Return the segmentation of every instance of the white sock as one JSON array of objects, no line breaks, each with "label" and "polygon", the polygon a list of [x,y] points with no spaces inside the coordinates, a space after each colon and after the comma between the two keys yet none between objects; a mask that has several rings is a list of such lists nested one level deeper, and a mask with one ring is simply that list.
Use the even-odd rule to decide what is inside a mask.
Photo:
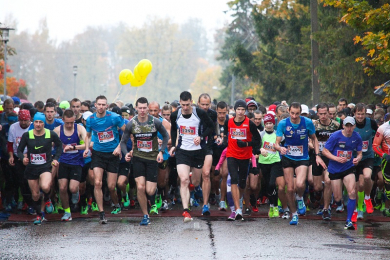
[{"label": "white sock", "polygon": [[370,195],[365,195],[365,200],[366,200],[370,199]]}]

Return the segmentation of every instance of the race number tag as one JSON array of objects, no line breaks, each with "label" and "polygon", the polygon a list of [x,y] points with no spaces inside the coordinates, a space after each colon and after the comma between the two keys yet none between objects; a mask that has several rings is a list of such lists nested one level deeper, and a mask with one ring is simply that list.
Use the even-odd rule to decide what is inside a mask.
[{"label": "race number tag", "polygon": [[180,135],[195,135],[196,133],[196,127],[180,126]]},{"label": "race number tag", "polygon": [[80,151],[76,150],[73,150],[73,146],[74,146],[78,145],[75,143],[71,143],[73,144],[67,144],[69,145],[62,144],[63,152],[66,146],[71,146],[72,148],[72,149],[65,152],[63,153],[71,153],[69,154],[73,153],[77,153]]},{"label": "race number tag", "polygon": [[337,157],[343,157],[347,158],[348,161],[351,160],[352,156],[352,151],[347,151],[337,150]]},{"label": "race number tag", "polygon": [[232,128],[230,128],[230,135],[232,139],[238,139],[242,140],[243,139],[247,139],[247,134],[246,129]]},{"label": "race number tag", "polygon": [[137,147],[139,151],[147,152],[151,152],[152,150],[152,141],[145,141],[137,140]]},{"label": "race number tag", "polygon": [[276,152],[275,146],[274,143],[266,142],[265,140],[263,147],[268,153],[275,154]]},{"label": "race number tag", "polygon": [[367,152],[368,151],[369,141],[363,141],[362,148],[362,152]]},{"label": "race number tag", "polygon": [[303,156],[303,146],[288,146],[287,148],[288,152],[287,150],[287,155],[294,156]]},{"label": "race number tag", "polygon": [[327,142],[319,141],[319,151],[322,152],[325,146],[325,143]]},{"label": "race number tag", "polygon": [[30,160],[31,164],[37,165],[41,165],[46,163],[46,154],[44,153],[40,154],[30,154]]},{"label": "race number tag", "polygon": [[109,142],[114,140],[114,135],[112,130],[110,131],[98,132],[98,138],[100,143],[104,143]]}]

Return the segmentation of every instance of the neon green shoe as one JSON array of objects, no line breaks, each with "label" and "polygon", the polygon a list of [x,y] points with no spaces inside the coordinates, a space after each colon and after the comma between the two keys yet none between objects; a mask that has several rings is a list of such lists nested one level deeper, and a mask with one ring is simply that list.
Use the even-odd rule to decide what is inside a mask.
[{"label": "neon green shoe", "polygon": [[126,197],[123,203],[123,206],[127,208],[130,206],[130,201],[127,193],[126,196]]},{"label": "neon green shoe", "polygon": [[278,201],[278,206],[281,207],[282,207],[282,204],[279,198]]},{"label": "neon green shoe", "polygon": [[92,202],[91,206],[92,212],[94,212],[99,211],[98,206],[96,202]]},{"label": "neon green shoe", "polygon": [[88,215],[88,206],[82,206],[81,209],[80,214],[83,215]]},{"label": "neon green shoe", "polygon": [[152,205],[151,209],[149,213],[151,215],[158,215],[158,210],[157,205]]},{"label": "neon green shoe", "polygon": [[157,207],[157,209],[160,209],[162,205],[162,201],[161,194],[157,195],[159,196],[156,196],[155,200],[155,204]]},{"label": "neon green shoe", "polygon": [[389,209],[386,209],[382,212],[384,216],[389,217],[390,217],[390,213]]},{"label": "neon green shoe", "polygon": [[382,202],[380,210],[382,213],[385,209],[385,202]]},{"label": "neon green shoe", "polygon": [[273,218],[274,216],[274,209],[271,207],[270,206],[269,213],[268,214],[269,218]]},{"label": "neon green shoe", "polygon": [[275,218],[279,218],[280,214],[279,216],[279,208],[277,207],[273,207],[273,217]]},{"label": "neon green shoe", "polygon": [[110,213],[113,214],[117,214],[121,213],[121,207],[114,207],[114,210]]},{"label": "neon green shoe", "polygon": [[54,203],[53,205],[53,209],[52,214],[58,214],[58,208],[57,203]]}]

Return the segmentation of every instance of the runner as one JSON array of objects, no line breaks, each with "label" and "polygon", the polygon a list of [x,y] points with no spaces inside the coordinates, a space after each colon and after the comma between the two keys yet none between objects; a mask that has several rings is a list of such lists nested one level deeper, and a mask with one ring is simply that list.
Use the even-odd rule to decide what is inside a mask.
[{"label": "runner", "polygon": [[[130,161],[131,157],[133,157],[133,167],[135,170],[134,175],[137,187],[137,198],[144,216],[139,225],[148,225],[150,222],[147,206],[147,200],[154,204],[153,206],[156,207],[155,202],[155,196],[157,185],[157,177],[158,163],[163,163],[163,152],[167,145],[169,139],[169,135],[162,123],[159,119],[148,114],[148,102],[146,98],[142,97],[136,101],[136,109],[138,113],[126,126],[121,142],[121,146],[122,152],[126,154],[126,161]],[[133,150],[127,153],[127,142],[130,137],[130,133],[134,138]],[[160,152],[159,149],[159,145],[157,136],[157,132],[161,133],[163,139]],[[157,212],[156,208],[152,212]]]},{"label": "runner", "polygon": [[[359,134],[354,131],[356,124],[354,117],[346,117],[343,123],[344,129],[336,132],[332,134],[326,143],[322,152],[323,155],[329,158],[329,167],[328,165],[329,177],[331,180],[333,194],[335,202],[339,206],[341,205],[342,193],[342,183],[346,187],[349,199],[347,206],[347,220],[344,228],[347,229],[354,230],[355,228],[351,220],[356,204],[356,182],[358,178],[355,167],[362,159],[362,140]],[[353,151],[357,150],[357,157],[353,157]]]},{"label": "runner", "polygon": [[[62,143],[63,153],[61,153],[58,174],[58,181],[61,203],[65,212],[61,220],[64,221],[72,221],[71,211],[69,204],[68,188],[72,196],[72,204],[77,205],[79,198],[79,185],[82,177],[83,157],[83,151],[79,151],[85,149],[85,146],[84,142],[86,134],[85,128],[81,125],[75,123],[76,116],[72,109],[65,109],[63,116],[64,125],[59,126],[54,129],[54,132],[59,136]],[[79,102],[73,102],[73,104],[77,103]],[[78,208],[74,208],[75,211]]]},{"label": "runner", "polygon": [[82,119],[81,106],[81,101],[77,98],[73,98],[70,103],[70,107],[74,113],[76,119],[75,122],[76,124],[80,124]]},{"label": "runner", "polygon": [[[292,102],[289,108],[290,117],[279,122],[276,135],[277,135],[275,146],[282,156],[282,164],[284,172],[285,181],[287,186],[287,196],[289,208],[292,212],[292,220],[290,221],[290,225],[297,225],[299,221],[298,214],[303,215],[306,213],[306,207],[303,199],[303,195],[306,188],[306,181],[309,163],[308,144],[308,138],[312,139],[316,156],[316,161],[317,165],[321,164],[326,169],[326,165],[322,160],[319,153],[319,148],[317,139],[315,135],[315,129],[312,121],[308,118],[300,116],[301,112],[301,105],[297,102]],[[285,140],[284,147],[279,146],[284,134]],[[296,176],[295,180],[296,191],[294,189],[294,172]],[[297,213],[296,200],[298,205],[298,211]],[[293,195],[296,192],[296,197]]]},{"label": "runner", "polygon": [[111,198],[114,204],[114,208],[111,214],[119,214],[121,211],[121,207],[118,201],[116,190],[115,191],[120,160],[119,156],[121,152],[118,129],[121,128],[124,132],[125,125],[122,117],[107,110],[107,98],[104,96],[98,96],[95,103],[96,111],[94,114],[87,119],[86,128],[87,134],[85,140],[85,145],[86,145],[83,157],[88,157],[90,150],[90,142],[93,141],[93,148],[91,168],[93,168],[94,180],[94,193],[96,201],[98,205],[101,225],[107,223],[103,207],[102,178],[105,170],[107,173],[107,183]]},{"label": "runner", "polygon": [[252,153],[256,154],[260,154],[260,146],[261,140],[260,135],[255,124],[245,116],[246,108],[246,104],[244,100],[236,100],[234,107],[236,116],[225,122],[224,131],[224,136],[228,138],[227,149],[227,160],[228,170],[231,176],[231,190],[235,208],[235,219],[238,220],[242,219],[242,208],[239,201],[245,190],[247,180],[249,161],[252,157]]},{"label": "runner", "polygon": [[[41,206],[41,199],[40,190],[42,190],[44,195],[44,201],[46,204],[49,200],[50,191],[52,180],[52,176],[50,172],[51,168],[51,165],[58,166],[58,159],[62,152],[62,145],[61,141],[56,133],[44,128],[45,116],[39,112],[34,115],[34,129],[24,133],[20,142],[18,149],[18,158],[23,158],[23,164],[26,165],[25,176],[28,182],[32,195],[32,204],[37,213],[37,217],[33,224],[40,225],[44,219],[45,221],[43,209]],[[56,153],[53,159],[51,155],[52,147],[52,142],[54,142],[56,149]],[[27,157],[24,157],[24,151],[27,146]]]},{"label": "runner", "polygon": [[[199,186],[207,148],[205,140],[213,131],[214,126],[212,121],[204,110],[192,107],[192,95],[187,91],[185,91],[180,94],[180,108],[171,114],[171,134],[172,146],[169,152],[171,156],[176,156],[177,170],[180,181],[180,192],[183,208],[183,212],[184,222],[192,221],[188,206],[190,197],[189,186],[190,181],[189,176],[192,171],[192,184],[195,186]],[[203,125],[203,132],[200,134],[200,126]]]}]

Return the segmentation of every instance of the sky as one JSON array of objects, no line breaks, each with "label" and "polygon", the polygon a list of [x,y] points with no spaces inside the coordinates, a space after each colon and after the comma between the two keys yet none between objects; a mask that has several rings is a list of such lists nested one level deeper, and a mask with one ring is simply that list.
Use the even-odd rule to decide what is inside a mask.
[{"label": "sky", "polygon": [[[207,30],[209,40],[212,41],[212,36],[215,30],[221,27],[230,20],[229,14],[224,12],[228,10],[227,2],[230,0],[150,0],[144,1],[138,0],[112,0],[108,1],[76,0],[0,0],[0,22],[4,23],[9,15],[12,15],[18,22],[17,28],[19,32],[26,30],[32,33],[36,30],[41,19],[46,17],[49,29],[50,37],[58,42],[71,39],[76,35],[83,32],[89,26],[106,26],[113,25],[123,22],[131,26],[139,27],[151,16],[155,16],[163,18],[170,17],[176,22],[181,23],[185,21],[189,18],[198,18],[202,20],[203,24]],[[12,40],[12,31],[10,37],[10,43]]]}]

